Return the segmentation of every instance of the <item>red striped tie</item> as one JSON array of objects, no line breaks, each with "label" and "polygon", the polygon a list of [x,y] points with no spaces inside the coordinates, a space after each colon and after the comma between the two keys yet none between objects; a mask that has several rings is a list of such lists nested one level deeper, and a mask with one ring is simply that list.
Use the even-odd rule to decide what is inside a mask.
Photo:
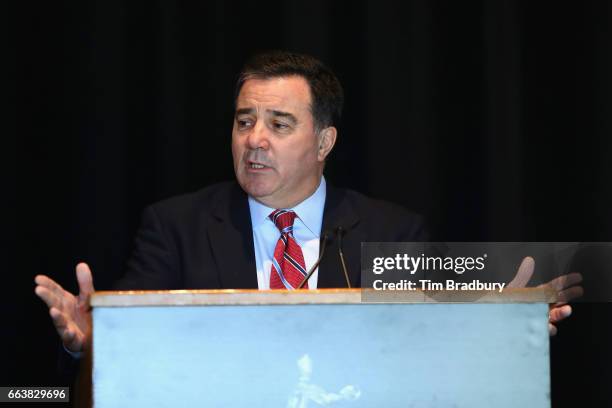
[{"label": "red striped tie", "polygon": [[[275,248],[273,261],[271,269],[270,284],[270,289],[294,289],[298,287],[306,275],[306,269],[302,250],[293,237],[293,226],[296,216],[295,212],[288,210],[276,210],[268,216],[275,223],[281,234]],[[307,281],[302,288],[308,288]]]}]

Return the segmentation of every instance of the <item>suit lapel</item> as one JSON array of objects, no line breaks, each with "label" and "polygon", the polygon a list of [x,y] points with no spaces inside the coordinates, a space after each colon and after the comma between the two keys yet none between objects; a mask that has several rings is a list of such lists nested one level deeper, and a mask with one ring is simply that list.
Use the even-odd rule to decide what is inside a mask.
[{"label": "suit lapel", "polygon": [[209,240],[217,267],[221,289],[258,289],[251,219],[247,196],[237,184],[232,184],[226,197],[219,197],[212,212],[213,218],[208,228]]},{"label": "suit lapel", "polygon": [[360,252],[361,242],[365,240],[365,234],[358,229],[359,217],[348,199],[344,190],[339,190],[327,183],[326,198],[321,236],[327,232],[329,238],[326,246],[325,253],[319,267],[318,288],[343,288],[347,287],[343,270],[340,262],[338,240],[338,227],[342,227],[344,231],[342,242],[342,247],[351,283],[354,287],[360,284]]}]

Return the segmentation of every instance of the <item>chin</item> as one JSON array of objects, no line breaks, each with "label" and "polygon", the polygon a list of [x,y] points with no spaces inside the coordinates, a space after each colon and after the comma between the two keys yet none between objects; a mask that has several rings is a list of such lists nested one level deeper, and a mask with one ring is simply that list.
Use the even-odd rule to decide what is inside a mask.
[{"label": "chin", "polygon": [[260,180],[239,180],[239,183],[244,191],[249,195],[256,199],[261,198],[268,196],[273,193],[274,189],[270,184]]}]

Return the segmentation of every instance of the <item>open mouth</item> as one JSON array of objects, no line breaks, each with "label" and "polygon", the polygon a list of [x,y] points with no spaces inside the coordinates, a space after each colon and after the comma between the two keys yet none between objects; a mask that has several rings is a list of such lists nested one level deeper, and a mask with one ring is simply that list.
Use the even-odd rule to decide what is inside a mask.
[{"label": "open mouth", "polygon": [[270,168],[260,163],[248,161],[247,166],[250,169],[257,169],[255,170]]}]

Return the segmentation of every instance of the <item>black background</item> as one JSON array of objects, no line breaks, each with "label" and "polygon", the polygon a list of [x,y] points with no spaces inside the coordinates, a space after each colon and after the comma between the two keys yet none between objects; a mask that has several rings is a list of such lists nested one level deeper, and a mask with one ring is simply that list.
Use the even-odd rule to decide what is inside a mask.
[{"label": "black background", "polygon": [[[346,89],[346,105],[338,143],[326,168],[327,181],[401,204],[427,216],[435,239],[453,241],[612,241],[612,202],[611,7],[608,2],[458,1],[270,1],[142,1],[94,0],[79,2],[21,2],[4,4],[6,55],[3,79],[8,101],[1,142],[2,206],[2,342],[1,385],[54,385],[67,381],[56,375],[57,338],[43,303],[34,296],[33,275],[45,273],[75,291],[74,264],[85,260],[93,267],[96,289],[106,289],[120,274],[144,205],[233,177],[230,148],[233,84],[244,59],[258,50],[283,49],[314,54],[333,68]],[[552,406],[604,406],[610,404],[611,356],[610,309],[607,304],[577,304],[572,318],[560,325],[560,335],[552,340]]]}]

